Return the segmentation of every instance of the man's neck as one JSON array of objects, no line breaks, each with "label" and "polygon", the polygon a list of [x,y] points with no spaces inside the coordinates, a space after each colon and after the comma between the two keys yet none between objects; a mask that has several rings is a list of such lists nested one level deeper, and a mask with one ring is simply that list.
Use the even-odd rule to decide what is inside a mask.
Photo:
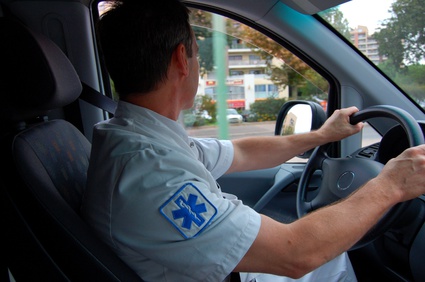
[{"label": "man's neck", "polygon": [[140,94],[132,94],[128,96],[125,100],[126,102],[131,103],[138,106],[146,108],[175,121],[177,120],[181,111],[180,103],[176,99],[176,95],[174,95],[168,91],[152,91],[152,92]]}]

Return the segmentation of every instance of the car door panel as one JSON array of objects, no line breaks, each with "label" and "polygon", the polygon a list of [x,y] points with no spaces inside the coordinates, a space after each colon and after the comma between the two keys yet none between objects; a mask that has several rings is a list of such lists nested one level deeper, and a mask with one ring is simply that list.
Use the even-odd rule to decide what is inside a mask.
[{"label": "car door panel", "polygon": [[[291,222],[297,218],[295,202],[298,182],[302,174],[305,165],[301,163],[285,163],[280,166],[269,169],[251,171],[226,174],[217,180],[223,192],[229,193],[235,195],[247,205],[259,212],[268,215],[277,220],[284,222]],[[316,191],[320,182],[320,173],[315,173],[310,182],[310,190],[309,197],[314,197],[314,191]]]}]

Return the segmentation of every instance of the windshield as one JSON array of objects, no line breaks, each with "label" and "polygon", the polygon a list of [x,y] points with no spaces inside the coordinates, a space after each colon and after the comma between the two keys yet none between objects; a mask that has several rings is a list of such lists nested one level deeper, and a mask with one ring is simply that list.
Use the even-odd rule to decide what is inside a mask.
[{"label": "windshield", "polygon": [[232,115],[236,115],[239,113],[234,109],[227,109],[227,114]]},{"label": "windshield", "polygon": [[422,107],[425,107],[425,67],[424,63],[425,45],[425,0],[353,0],[318,14],[347,39],[384,73],[408,95]]}]

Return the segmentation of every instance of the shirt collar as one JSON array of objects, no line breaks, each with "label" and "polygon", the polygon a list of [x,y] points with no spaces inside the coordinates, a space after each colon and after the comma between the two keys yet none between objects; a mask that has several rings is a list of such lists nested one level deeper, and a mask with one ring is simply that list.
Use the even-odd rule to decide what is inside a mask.
[{"label": "shirt collar", "polygon": [[188,143],[190,142],[189,138],[186,131],[182,125],[178,122],[168,118],[153,111],[147,108],[142,107],[134,104],[122,101],[119,101],[115,113],[114,117],[118,118],[131,119],[137,122],[144,124],[150,123],[154,126],[161,127],[165,127],[172,131]]}]

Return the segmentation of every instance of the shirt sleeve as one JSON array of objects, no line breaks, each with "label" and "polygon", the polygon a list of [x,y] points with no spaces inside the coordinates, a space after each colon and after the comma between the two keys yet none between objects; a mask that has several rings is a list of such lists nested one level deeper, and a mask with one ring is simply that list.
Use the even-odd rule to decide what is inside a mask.
[{"label": "shirt sleeve", "polygon": [[210,172],[215,179],[217,179],[227,172],[231,165],[233,161],[234,151],[232,142],[229,140],[220,140],[212,138],[193,138],[192,140],[195,142],[198,153],[198,158],[205,166]]},{"label": "shirt sleeve", "polygon": [[[164,275],[171,281],[222,281],[235,267],[246,253],[257,236],[261,223],[261,219],[258,213],[238,200],[224,199],[210,190],[209,183],[196,176],[198,167],[193,165],[193,160],[182,154],[165,161],[169,156],[160,151],[156,152],[149,151],[143,158],[143,163],[136,155],[129,161],[122,175],[126,182],[122,182],[113,195],[112,211],[114,215],[111,223],[112,231],[118,251],[132,267],[142,274],[151,272],[150,268],[159,267],[163,270],[154,272]],[[179,166],[165,167],[160,164],[178,161]],[[135,165],[129,165],[129,162],[146,164],[142,170]],[[140,263],[144,260],[148,260],[150,264]],[[156,170],[155,174],[147,173]],[[159,277],[150,277],[154,280]]]}]

